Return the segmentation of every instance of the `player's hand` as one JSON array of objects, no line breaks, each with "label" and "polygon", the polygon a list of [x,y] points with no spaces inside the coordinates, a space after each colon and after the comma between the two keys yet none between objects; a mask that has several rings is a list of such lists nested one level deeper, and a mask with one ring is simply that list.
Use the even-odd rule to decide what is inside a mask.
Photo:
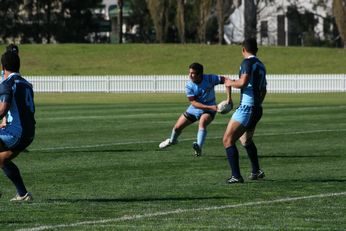
[{"label": "player's hand", "polygon": [[210,110],[215,111],[217,111],[217,105],[211,105],[210,108]]},{"label": "player's hand", "polygon": [[234,81],[228,78],[226,78],[224,84],[226,87],[231,87],[231,82]]}]

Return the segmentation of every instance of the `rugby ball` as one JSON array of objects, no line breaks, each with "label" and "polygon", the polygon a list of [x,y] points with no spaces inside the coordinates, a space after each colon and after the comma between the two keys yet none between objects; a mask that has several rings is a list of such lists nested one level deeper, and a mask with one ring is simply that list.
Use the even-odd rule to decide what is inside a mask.
[{"label": "rugby ball", "polygon": [[222,113],[220,114],[225,114],[229,112],[233,109],[233,102],[228,103],[228,101],[226,100],[222,101],[217,105],[217,112]]}]

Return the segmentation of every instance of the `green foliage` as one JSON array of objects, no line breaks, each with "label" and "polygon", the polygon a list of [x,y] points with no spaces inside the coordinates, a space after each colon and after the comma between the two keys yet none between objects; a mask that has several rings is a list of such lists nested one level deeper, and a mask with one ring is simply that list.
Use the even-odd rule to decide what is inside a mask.
[{"label": "green foliage", "polygon": [[19,28],[18,28],[20,24],[19,15],[19,7],[22,1],[20,0],[1,0],[0,5],[0,29],[1,27],[0,34],[0,42],[6,42],[7,38],[12,36],[15,37],[19,35],[20,33]]},{"label": "green foliage", "polygon": [[2,19],[0,23],[1,28],[0,35],[5,43],[7,39],[13,39],[19,37],[22,43],[41,43],[45,42],[49,43],[53,38],[58,42],[85,42],[89,41],[87,37],[90,33],[96,31],[96,24],[94,10],[98,8],[102,2],[102,0],[86,0],[82,1],[74,0],[65,1],[57,0],[28,0],[24,1],[14,0],[2,0],[0,6],[0,15]]},{"label": "green foliage", "polygon": [[[187,45],[173,44],[134,44],[112,45],[64,44],[66,45],[22,45],[19,47],[22,61],[21,72],[25,75],[144,75],[187,74],[189,64],[193,62],[199,62],[205,65],[205,72],[219,74],[237,74],[239,70],[239,66],[242,59],[240,46],[205,45],[191,44]],[[266,65],[268,74],[314,74],[345,73],[346,54],[344,49],[316,48],[284,47],[260,47],[258,55]]]},{"label": "green foliage", "polygon": [[148,10],[146,1],[140,0],[131,0],[130,2],[129,0],[130,7],[132,10],[130,11],[130,15],[127,20],[127,22],[130,27],[134,27],[136,25],[139,27],[135,36],[125,35],[127,41],[136,43],[141,42],[147,43],[155,41],[154,27]]},{"label": "green foliage", "polygon": [[[15,194],[14,187],[4,175],[0,176],[2,196],[0,200],[1,223],[0,230],[36,230],[30,228],[41,227],[39,230],[270,230],[343,230],[346,225],[345,209],[346,199],[345,168],[346,162],[344,138],[346,134],[345,114],[346,94],[288,94],[268,95],[263,118],[259,124],[254,138],[259,151],[261,166],[268,176],[262,181],[246,181],[241,185],[227,185],[225,181],[230,173],[221,139],[230,115],[217,115],[214,122],[209,126],[207,140],[204,147],[204,156],[195,159],[191,145],[196,136],[197,126],[193,125],[187,128],[181,136],[179,144],[165,150],[158,150],[158,143],[168,136],[175,121],[189,103],[183,94],[36,94],[37,135],[35,140],[28,152],[20,154],[14,161],[19,167],[28,188],[34,195],[34,202],[25,204],[10,203],[9,199]],[[243,148],[238,144],[242,174],[246,177],[250,171],[249,161]],[[330,193],[344,193],[333,197]],[[218,94],[219,101],[226,95]],[[287,198],[302,198],[290,201]],[[321,194],[321,197],[308,197]]]}]

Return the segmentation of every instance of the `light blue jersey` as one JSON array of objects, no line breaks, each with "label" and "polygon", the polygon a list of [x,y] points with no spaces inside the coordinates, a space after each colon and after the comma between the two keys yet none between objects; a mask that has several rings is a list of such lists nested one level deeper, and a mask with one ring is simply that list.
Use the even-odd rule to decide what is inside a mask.
[{"label": "light blue jersey", "polygon": [[[216,75],[209,75],[205,74],[202,76],[202,80],[199,84],[192,82],[194,81],[189,80],[186,85],[186,94],[190,101],[191,99],[196,100],[196,101],[206,105],[216,105],[215,91],[214,87],[219,84],[223,84],[224,82],[224,78],[220,76]],[[198,109],[192,105],[190,105],[187,110],[187,113],[191,114],[199,118],[203,113],[207,111],[207,110]]]}]

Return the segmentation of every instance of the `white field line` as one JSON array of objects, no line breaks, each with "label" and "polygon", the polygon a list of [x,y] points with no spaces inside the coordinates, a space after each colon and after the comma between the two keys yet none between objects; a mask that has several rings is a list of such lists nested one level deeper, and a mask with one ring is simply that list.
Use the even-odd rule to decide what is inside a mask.
[{"label": "white field line", "polygon": [[75,227],[89,225],[93,225],[110,223],[114,222],[135,220],[145,218],[149,218],[168,215],[185,213],[194,212],[215,210],[228,209],[250,206],[266,205],[269,204],[278,203],[291,202],[310,199],[332,197],[345,196],[346,192],[341,192],[337,193],[331,193],[312,195],[309,196],[293,197],[284,198],[265,201],[250,202],[238,204],[234,204],[219,206],[203,207],[199,208],[183,209],[179,209],[168,211],[164,211],[160,212],[143,214],[131,215],[126,215],[109,219],[96,220],[92,221],[86,221],[73,223],[69,223],[57,225],[46,225],[29,228],[18,229],[17,231],[38,231],[50,229],[67,228],[71,227]]},{"label": "white field line", "polygon": [[[137,140],[135,141],[130,141],[114,143],[102,144],[85,145],[77,146],[70,146],[50,147],[44,148],[28,149],[31,151],[53,151],[58,150],[75,149],[92,148],[103,147],[118,146],[125,145],[140,144],[144,144],[155,143],[159,144],[162,140]],[[341,132],[346,131],[346,129],[327,129],[323,130],[319,130],[301,131],[290,132],[280,133],[259,133],[254,136],[268,136],[289,135],[310,134],[314,133],[333,132]],[[191,138],[187,139],[179,139],[179,141],[192,141],[196,139],[194,138]],[[222,137],[208,137],[208,139],[220,139],[220,141]]]}]

